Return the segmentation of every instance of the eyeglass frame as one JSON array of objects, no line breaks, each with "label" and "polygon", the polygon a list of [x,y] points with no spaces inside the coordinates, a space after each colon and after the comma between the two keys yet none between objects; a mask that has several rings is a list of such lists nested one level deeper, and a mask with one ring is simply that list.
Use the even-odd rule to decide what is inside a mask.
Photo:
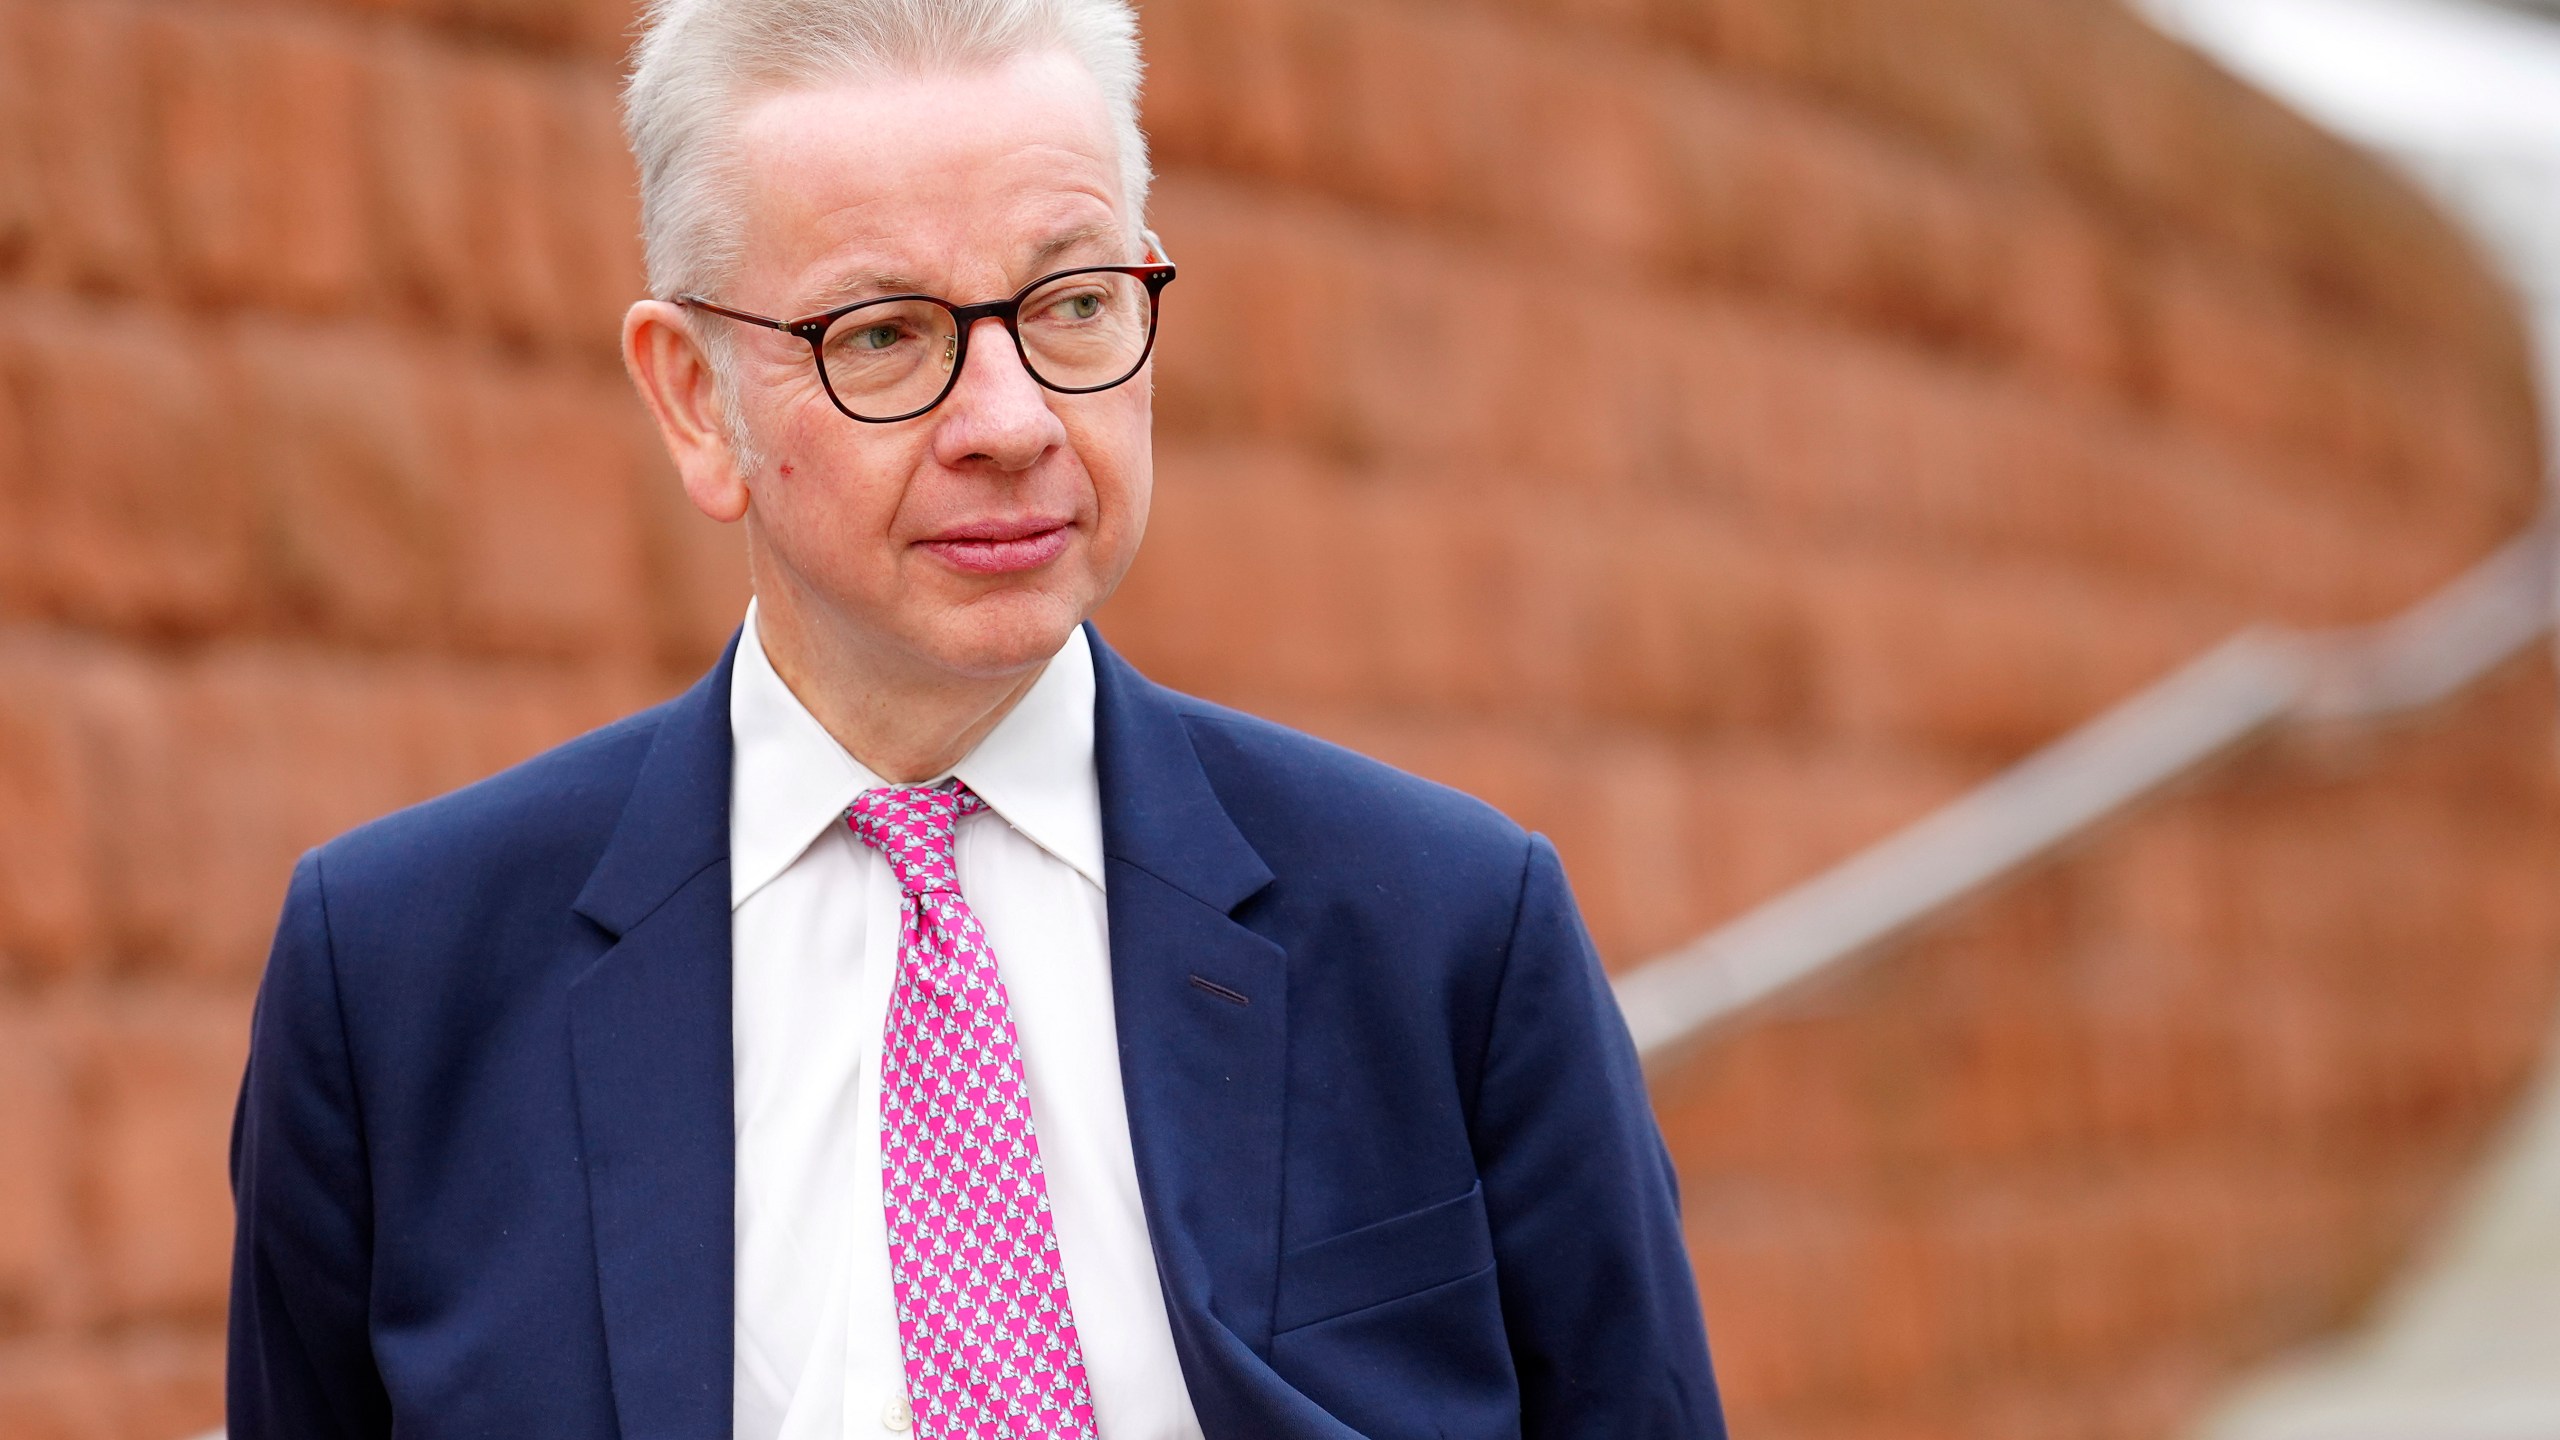
[{"label": "eyeglass frame", "polygon": [[[796,336],[810,344],[813,362],[830,401],[839,412],[862,424],[893,424],[917,418],[940,406],[956,388],[967,361],[970,334],[981,320],[996,319],[1007,329],[1026,374],[1044,388],[1059,394],[1090,394],[1116,388],[1135,376],[1149,361],[1158,330],[1161,291],[1176,277],[1176,266],[1168,259],[1133,265],[1078,266],[1037,277],[1008,298],[963,306],[930,294],[912,293],[869,297],[794,320],[781,320],[724,306],[694,293],[675,295],[674,304]],[[858,414],[835,392],[824,358],[825,335],[842,317],[870,306],[919,301],[939,306],[952,316],[957,328],[948,375],[941,390],[926,404],[897,416],[875,417]],[[1080,387],[1058,386],[1042,376],[1025,349],[1019,325],[1020,306],[1037,291],[1061,279],[1096,272],[1134,276],[1145,286],[1148,300],[1147,337],[1139,355],[1123,375],[1104,384]],[[1151,252],[1163,257],[1163,247],[1150,231],[1147,238]]]}]

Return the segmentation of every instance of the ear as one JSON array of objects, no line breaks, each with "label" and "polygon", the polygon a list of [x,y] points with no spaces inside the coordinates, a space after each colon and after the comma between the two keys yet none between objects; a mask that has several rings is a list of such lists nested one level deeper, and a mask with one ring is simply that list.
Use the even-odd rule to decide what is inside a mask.
[{"label": "ear", "polygon": [[1142,263],[1171,263],[1170,258],[1160,237],[1152,228],[1141,229],[1141,235],[1147,248]]},{"label": "ear", "polygon": [[625,314],[621,347],[628,372],[655,420],[689,498],[706,516],[723,523],[735,522],[747,512],[749,489],[730,445],[710,362],[681,307],[651,298],[634,303]]}]

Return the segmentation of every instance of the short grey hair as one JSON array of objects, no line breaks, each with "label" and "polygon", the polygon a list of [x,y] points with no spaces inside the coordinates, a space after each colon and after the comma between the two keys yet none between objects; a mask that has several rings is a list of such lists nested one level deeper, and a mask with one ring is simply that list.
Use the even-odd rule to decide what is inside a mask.
[{"label": "short grey hair", "polygon": [[1151,171],[1137,115],[1142,69],[1136,18],[1126,0],[649,0],[624,93],[624,119],[639,171],[642,225],[649,284],[659,298],[718,289],[739,258],[741,209],[730,145],[734,121],[747,104],[765,94],[852,76],[985,66],[1039,50],[1060,49],[1078,59],[1100,83],[1118,142],[1122,184],[1133,228],[1142,226]]}]

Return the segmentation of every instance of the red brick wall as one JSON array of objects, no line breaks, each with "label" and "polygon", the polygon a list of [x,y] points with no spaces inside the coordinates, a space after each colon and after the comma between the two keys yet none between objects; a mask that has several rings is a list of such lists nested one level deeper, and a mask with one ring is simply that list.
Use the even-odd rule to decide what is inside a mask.
[{"label": "red brick wall", "polygon": [[[1107,631],[1161,678],[1308,725],[1481,792],[1559,839],[1611,961],[1639,960],[1854,848],[2250,618],[2362,619],[2421,594],[2530,512],[2536,436],[2514,322],[2463,247],[2381,174],[2093,0],[1150,0],[1160,227],[1183,264],[1164,345],[1159,523]],[[610,88],[628,13],[607,0],[0,0],[0,1437],[176,1437],[217,1418],[226,1126],[248,999],[291,856],[343,826],[473,777],[678,686],[724,638],[741,597],[731,539],[685,511],[613,361],[613,318],[638,285]],[[2560,979],[2549,676],[2531,665],[2414,732],[2324,739],[2253,757],[1888,960],[1723,1041],[1662,1088],[1720,1356],[1744,1433],[1789,1437],[2157,1435],[2234,1365],[2342,1320],[2403,1251],[2529,1063]],[[1325,319],[1347,297],[1395,319],[1348,332]]]}]

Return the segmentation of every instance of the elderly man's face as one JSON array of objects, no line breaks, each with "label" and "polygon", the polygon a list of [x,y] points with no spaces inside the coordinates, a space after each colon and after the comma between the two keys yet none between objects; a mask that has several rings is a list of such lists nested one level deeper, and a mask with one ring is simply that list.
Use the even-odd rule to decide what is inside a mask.
[{"label": "elderly man's face", "polygon": [[[737,326],[741,415],[762,463],[747,480],[760,592],[788,586],[800,611],[826,611],[863,646],[952,674],[993,677],[1044,661],[1121,580],[1142,535],[1151,489],[1151,369],[1106,392],[1067,396],[1040,387],[997,322],[978,324],[955,387],[939,407],[916,419],[875,425],[850,420],[828,400],[805,343],[771,331]],[[1005,297],[1039,276],[1080,265],[1132,264],[1145,258],[1122,188],[1115,140],[1099,85],[1069,56],[1036,53],[985,71],[863,80],[769,96],[743,116],[739,145],[748,181],[744,255],[725,303],[770,315],[801,316],[876,294],[926,293],[964,304]]]}]

